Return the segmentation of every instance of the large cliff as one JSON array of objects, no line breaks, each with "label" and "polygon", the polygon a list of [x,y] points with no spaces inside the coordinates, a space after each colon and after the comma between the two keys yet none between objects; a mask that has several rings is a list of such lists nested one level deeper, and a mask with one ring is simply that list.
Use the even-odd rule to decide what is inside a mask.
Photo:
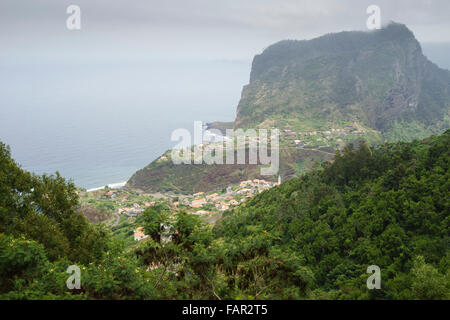
[{"label": "large cliff", "polygon": [[393,23],[380,30],[368,32],[345,32],[330,34],[309,41],[281,41],[269,47],[254,58],[249,84],[244,87],[241,100],[238,107],[235,127],[275,126],[280,127],[287,122],[293,128],[299,130],[317,130],[344,126],[354,122],[362,126],[379,131],[388,140],[419,138],[441,131],[449,127],[450,94],[450,72],[439,68],[431,62],[423,55],[420,44],[409,29],[401,24]]}]

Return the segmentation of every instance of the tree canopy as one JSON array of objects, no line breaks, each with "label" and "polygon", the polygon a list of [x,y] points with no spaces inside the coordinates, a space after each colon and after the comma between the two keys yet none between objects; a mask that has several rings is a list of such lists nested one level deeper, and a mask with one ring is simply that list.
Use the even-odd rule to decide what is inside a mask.
[{"label": "tree canopy", "polygon": [[[449,270],[450,258],[448,247],[450,216],[449,182],[450,130],[442,135],[408,143],[386,144],[372,148],[361,142],[356,149],[352,144],[336,155],[333,161],[298,178],[293,179],[260,194],[228,212],[214,225],[209,225],[198,217],[179,210],[173,211],[163,206],[148,208],[140,218],[148,238],[130,245],[113,237],[110,231],[101,225],[92,225],[82,214],[75,185],[58,174],[38,176],[22,170],[11,158],[9,148],[0,143],[0,298],[7,299],[448,299],[450,290]],[[378,265],[381,270],[381,290],[369,290],[366,286],[368,265]],[[79,265],[81,272],[81,289],[69,290],[66,286],[68,265]]]}]

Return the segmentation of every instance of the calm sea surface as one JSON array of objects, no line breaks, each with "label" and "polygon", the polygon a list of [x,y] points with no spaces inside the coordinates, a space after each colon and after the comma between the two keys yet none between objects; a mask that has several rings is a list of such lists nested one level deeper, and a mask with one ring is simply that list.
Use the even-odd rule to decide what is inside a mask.
[{"label": "calm sea surface", "polygon": [[73,180],[79,186],[90,188],[125,181],[137,170],[143,167],[177,143],[170,140],[171,132],[177,128],[186,128],[192,132],[194,120],[207,122],[216,120],[233,121],[242,86],[248,82],[251,62],[216,62],[212,61],[160,62],[148,62],[132,63],[128,62],[83,64],[2,60],[0,64],[0,140],[11,146],[13,156],[24,169],[37,173],[53,173],[58,170],[62,175]]}]

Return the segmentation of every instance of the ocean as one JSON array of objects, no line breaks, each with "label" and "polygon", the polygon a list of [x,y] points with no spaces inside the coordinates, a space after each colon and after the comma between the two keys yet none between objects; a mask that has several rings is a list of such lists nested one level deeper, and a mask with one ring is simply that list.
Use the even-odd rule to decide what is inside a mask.
[{"label": "ocean", "polygon": [[106,185],[125,182],[136,170],[141,169],[177,143],[170,140],[173,129],[184,128],[193,131],[194,121],[233,121],[243,85],[248,83],[251,61],[143,61],[135,62],[125,61],[102,63],[79,63],[1,59],[0,67],[0,140],[10,146],[13,158],[26,170],[39,174],[59,172],[63,176],[74,181],[77,186],[89,189]]}]

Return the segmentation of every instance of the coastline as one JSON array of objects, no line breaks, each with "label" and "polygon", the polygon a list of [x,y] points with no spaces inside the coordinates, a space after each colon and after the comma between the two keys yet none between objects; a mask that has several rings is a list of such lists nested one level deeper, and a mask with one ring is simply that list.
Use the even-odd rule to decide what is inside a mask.
[{"label": "coastline", "polygon": [[[227,137],[225,131],[218,128],[213,125],[216,123],[228,125],[226,124],[231,123],[235,123],[233,122],[216,122],[210,123],[202,123],[202,143],[205,142],[223,142],[231,138]],[[86,189],[86,192],[93,192],[105,189],[107,187],[113,189],[118,189],[122,188],[126,185],[128,181],[121,181],[123,182],[118,182],[104,185],[104,186],[97,187]],[[217,130],[221,132],[220,134],[210,130]],[[151,162],[158,160],[160,158],[158,157]],[[195,143],[191,145],[195,147]]]},{"label": "coastline", "polygon": [[106,188],[107,187],[113,189],[118,189],[122,188],[126,185],[127,181],[122,181],[124,182],[120,182],[108,184],[103,186],[89,189],[86,190],[86,192],[92,192],[102,190]]}]

